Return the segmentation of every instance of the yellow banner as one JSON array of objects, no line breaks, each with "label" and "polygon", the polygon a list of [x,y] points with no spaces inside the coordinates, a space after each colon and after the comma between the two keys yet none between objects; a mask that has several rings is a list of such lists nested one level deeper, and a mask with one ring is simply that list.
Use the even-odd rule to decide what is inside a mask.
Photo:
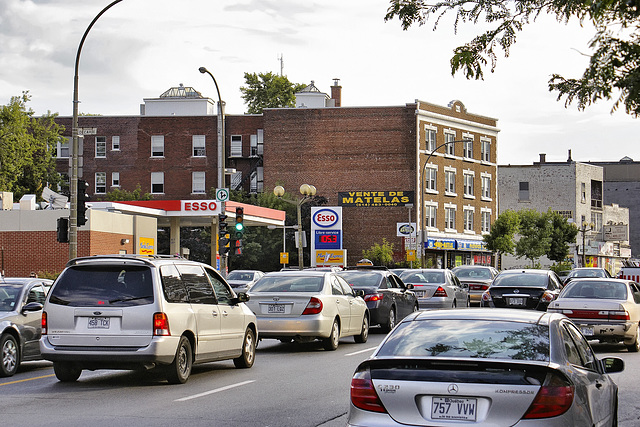
[{"label": "yellow banner", "polygon": [[140,238],[139,239],[139,254],[148,255],[154,255],[155,253],[155,240],[152,238],[146,238],[142,237]]},{"label": "yellow banner", "polygon": [[344,250],[316,250],[316,265],[336,264],[337,265],[345,265]]}]

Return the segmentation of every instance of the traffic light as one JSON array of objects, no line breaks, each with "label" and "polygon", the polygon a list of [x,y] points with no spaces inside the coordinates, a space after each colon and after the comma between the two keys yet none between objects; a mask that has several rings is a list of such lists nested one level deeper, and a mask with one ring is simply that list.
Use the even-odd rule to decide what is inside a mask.
[{"label": "traffic light", "polygon": [[65,217],[61,217],[57,219],[57,242],[62,243],[69,243],[68,235],[68,231],[69,219]]},{"label": "traffic light", "polygon": [[218,233],[219,237],[218,244],[218,253],[225,256],[230,249],[230,236],[228,228],[227,230],[228,224],[226,223],[227,215],[222,213],[218,215]]},{"label": "traffic light", "polygon": [[237,240],[241,239],[243,236],[245,227],[244,226],[244,218],[243,213],[244,209],[241,207],[236,207],[235,229],[235,233],[236,239]]},{"label": "traffic light", "polygon": [[87,182],[79,179],[77,182],[77,226],[81,226],[86,224],[87,220],[86,215],[87,208],[86,203],[91,199],[86,193],[88,186]]}]

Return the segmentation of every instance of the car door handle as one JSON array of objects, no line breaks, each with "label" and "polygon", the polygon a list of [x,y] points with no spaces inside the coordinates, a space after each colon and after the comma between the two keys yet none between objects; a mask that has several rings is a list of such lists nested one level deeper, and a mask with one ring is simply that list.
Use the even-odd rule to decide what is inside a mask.
[{"label": "car door handle", "polygon": [[216,311],[212,311],[212,315],[214,318],[218,316],[218,312]]},{"label": "car door handle", "polygon": [[229,314],[228,315],[227,311],[223,311],[222,313],[223,317],[227,317]]},{"label": "car door handle", "polygon": [[601,388],[603,387],[603,384],[597,381],[596,382],[596,388],[600,389]]}]

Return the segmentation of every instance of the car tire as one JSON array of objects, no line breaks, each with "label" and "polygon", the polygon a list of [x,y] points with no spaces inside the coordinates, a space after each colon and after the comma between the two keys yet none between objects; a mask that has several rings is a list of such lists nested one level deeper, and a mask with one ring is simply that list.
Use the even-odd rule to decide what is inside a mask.
[{"label": "car tire", "polygon": [[73,382],[77,381],[81,374],[82,369],[75,367],[72,363],[66,362],[54,362],[53,367],[56,378],[61,382]]},{"label": "car tire", "polygon": [[7,333],[2,335],[0,342],[1,356],[0,377],[9,377],[14,375],[17,371],[19,364],[20,357],[18,344],[14,336]]},{"label": "car tire", "polygon": [[369,320],[367,315],[365,314],[363,318],[361,333],[359,334],[354,336],[354,341],[357,343],[366,343],[368,339],[369,329]]},{"label": "car tire", "polygon": [[191,343],[184,335],[180,339],[174,360],[167,368],[166,377],[170,384],[184,384],[188,379],[191,371],[193,360]]},{"label": "car tire", "polygon": [[233,359],[234,364],[236,368],[250,368],[254,365],[256,350],[256,345],[255,334],[252,329],[247,329],[243,340],[242,353],[240,357]]},{"label": "car tire", "polygon": [[638,326],[636,330],[635,338],[633,343],[626,345],[628,352],[638,352],[640,349],[640,326]]},{"label": "car tire", "polygon": [[395,307],[391,307],[389,311],[388,319],[387,321],[382,327],[383,332],[387,333],[389,332],[395,327],[396,323],[396,318]]},{"label": "car tire", "polygon": [[322,340],[324,349],[328,351],[333,351],[337,349],[339,341],[340,335],[340,331],[339,324],[337,319],[335,319],[332,326],[331,333],[329,337]]}]

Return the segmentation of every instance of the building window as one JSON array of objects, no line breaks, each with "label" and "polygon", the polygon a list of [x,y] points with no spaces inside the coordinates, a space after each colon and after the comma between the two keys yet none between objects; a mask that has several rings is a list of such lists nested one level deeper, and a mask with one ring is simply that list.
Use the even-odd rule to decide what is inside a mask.
[{"label": "building window", "polygon": [[151,175],[151,193],[154,194],[160,194],[164,193],[164,172],[152,172]]},{"label": "building window", "polygon": [[530,200],[529,189],[529,182],[519,182],[519,201],[528,201]]},{"label": "building window", "polygon": [[593,208],[602,209],[603,204],[602,193],[602,181],[598,181],[592,180],[591,183],[591,207]]},{"label": "building window", "polygon": [[446,194],[455,195],[455,175],[456,175],[455,171],[447,170],[445,172],[445,192]]},{"label": "building window", "polygon": [[437,206],[435,205],[426,205],[425,208],[425,213],[426,227],[431,228],[436,228],[436,222]]},{"label": "building window", "polygon": [[463,178],[464,176],[464,196],[469,197],[474,197],[474,175],[470,173],[464,173]]},{"label": "building window", "polygon": [[205,172],[193,172],[192,175],[192,193],[196,193],[200,194],[205,193]]},{"label": "building window", "polygon": [[243,153],[242,146],[242,136],[240,135],[231,135],[230,152],[230,157],[242,157]]},{"label": "building window", "polygon": [[70,143],[71,139],[66,137],[65,136],[64,141],[59,141],[57,144],[57,158],[69,158],[70,150]]},{"label": "building window", "polygon": [[164,157],[164,136],[162,135],[153,135],[151,138],[151,157]]},{"label": "building window", "polygon": [[471,209],[465,209],[464,212],[464,231],[468,232],[472,232],[474,229],[474,224],[473,226],[474,218],[474,211]]},{"label": "building window", "polygon": [[106,172],[98,172],[96,173],[95,174],[95,194],[106,194]]},{"label": "building window", "polygon": [[120,149],[120,137],[118,136],[112,136],[112,151],[119,151]]},{"label": "building window", "polygon": [[586,203],[586,183],[581,183],[581,203]]},{"label": "building window", "polygon": [[95,157],[98,158],[105,158],[106,156],[106,137],[102,136],[98,136],[97,138],[96,136],[95,147]]},{"label": "building window", "polygon": [[120,181],[119,172],[113,172],[112,175],[112,187],[119,187],[120,185]]},{"label": "building window", "polygon": [[455,155],[455,143],[452,141],[455,141],[455,133],[445,133],[445,154],[450,155]]},{"label": "building window", "polygon": [[431,152],[435,150],[436,146],[436,129],[434,128],[425,128],[426,145],[425,143],[426,150]]},{"label": "building window", "polygon": [[445,207],[445,229],[454,230],[455,230],[455,217],[456,211],[455,207]]},{"label": "building window", "polygon": [[593,231],[597,233],[601,233],[602,232],[603,220],[603,216],[602,212],[593,212],[592,210],[591,215],[591,221],[594,225]]},{"label": "building window", "polygon": [[481,160],[486,162],[490,162],[491,160],[490,154],[491,146],[491,141],[489,140],[481,140]]},{"label": "building window", "polygon": [[481,214],[481,229],[482,233],[489,233],[490,231],[491,216],[491,212],[489,211],[482,211]]},{"label": "building window", "polygon": [[491,200],[491,177],[487,176],[482,176],[481,179],[481,184],[482,188],[481,190],[482,194],[481,196],[482,198],[487,200]]},{"label": "building window", "polygon": [[206,140],[205,135],[193,135],[192,137],[192,141],[193,157],[202,157],[206,156],[205,145],[206,147]]},{"label": "building window", "polygon": [[473,158],[473,139],[468,137],[464,137],[463,140],[463,155],[464,157],[469,159]]},{"label": "building window", "polygon": [[433,167],[425,167],[425,191],[432,193],[437,192],[437,168]]}]

